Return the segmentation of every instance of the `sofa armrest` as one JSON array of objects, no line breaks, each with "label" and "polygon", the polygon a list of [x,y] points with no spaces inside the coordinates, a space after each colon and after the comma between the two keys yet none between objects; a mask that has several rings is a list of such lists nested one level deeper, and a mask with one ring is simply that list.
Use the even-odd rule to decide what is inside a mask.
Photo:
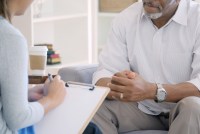
[{"label": "sofa armrest", "polygon": [[89,64],[87,65],[80,65],[76,66],[66,67],[59,69],[58,73],[61,77],[62,80],[66,82],[69,81],[73,81],[85,83],[91,84],[92,82],[92,78],[93,74],[96,70],[98,65],[96,64]]}]

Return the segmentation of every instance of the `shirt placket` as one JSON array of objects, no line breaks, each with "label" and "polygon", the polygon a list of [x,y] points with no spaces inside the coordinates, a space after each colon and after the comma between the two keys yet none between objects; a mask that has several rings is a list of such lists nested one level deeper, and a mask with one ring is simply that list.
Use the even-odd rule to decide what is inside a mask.
[{"label": "shirt placket", "polygon": [[160,68],[161,52],[162,37],[162,33],[163,29],[161,28],[162,29],[158,29],[155,33],[153,39],[153,46],[152,44],[153,48],[153,62],[154,68],[153,66],[154,76],[154,81],[155,83],[159,83],[161,81],[160,74]]}]

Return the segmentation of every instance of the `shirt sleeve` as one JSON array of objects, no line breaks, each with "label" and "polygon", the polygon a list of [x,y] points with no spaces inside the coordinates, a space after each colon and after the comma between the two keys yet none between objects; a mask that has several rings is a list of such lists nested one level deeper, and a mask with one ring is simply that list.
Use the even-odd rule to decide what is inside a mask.
[{"label": "shirt sleeve", "polygon": [[191,80],[187,82],[189,82],[196,86],[199,90],[200,92],[200,26],[199,26],[198,30],[199,29],[197,33],[198,33],[196,37],[196,41],[193,52],[193,57],[192,66],[191,64],[192,69]]},{"label": "shirt sleeve", "polygon": [[32,125],[41,120],[44,114],[44,110],[43,106],[39,103],[37,102],[29,103],[28,100],[28,57],[26,41],[22,36],[14,35],[10,35],[1,39],[1,47],[0,51],[1,51],[0,57],[2,62],[0,68],[0,78],[1,100],[3,109],[2,111],[4,120],[6,121],[8,127],[13,131]]},{"label": "shirt sleeve", "polygon": [[99,66],[96,72],[94,73],[93,78],[93,84],[94,84],[100,79],[104,77],[110,77],[115,73],[120,71],[129,70],[130,70],[130,66],[129,64],[127,51],[126,38],[125,40],[126,35],[125,31],[125,27],[123,24],[123,18],[120,17],[122,16],[118,16],[114,21],[111,28],[110,33],[108,37],[107,43],[106,45],[99,56]]}]

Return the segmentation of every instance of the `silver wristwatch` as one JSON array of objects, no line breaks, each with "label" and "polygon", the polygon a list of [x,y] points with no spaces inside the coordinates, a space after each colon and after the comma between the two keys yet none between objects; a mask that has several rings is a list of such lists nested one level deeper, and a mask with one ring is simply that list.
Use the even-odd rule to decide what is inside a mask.
[{"label": "silver wristwatch", "polygon": [[157,90],[156,95],[155,99],[156,97],[155,101],[159,103],[165,101],[167,96],[167,92],[166,91],[163,87],[162,84],[157,83],[156,86],[157,84]]}]

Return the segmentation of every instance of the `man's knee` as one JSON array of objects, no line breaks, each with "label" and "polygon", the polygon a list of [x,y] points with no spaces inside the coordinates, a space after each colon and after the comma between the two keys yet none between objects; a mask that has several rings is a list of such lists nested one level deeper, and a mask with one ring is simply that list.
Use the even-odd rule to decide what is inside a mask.
[{"label": "man's knee", "polygon": [[109,104],[108,100],[105,100],[100,107],[93,118],[92,121],[96,123],[99,122],[103,123],[104,121],[108,121],[112,120],[112,114],[108,108],[108,102]]},{"label": "man's knee", "polygon": [[[200,98],[198,97],[187,97],[178,102],[176,106],[172,112],[172,116],[170,118],[170,128],[169,133],[183,133],[190,132],[191,134],[196,133],[194,134],[198,133],[199,134],[199,130],[200,112]],[[182,128],[183,129],[178,129],[178,128]]]},{"label": "man's knee", "polygon": [[195,97],[191,96],[193,97],[187,97],[183,99],[179,102],[178,101],[178,106],[179,106],[181,111],[184,112],[184,111],[190,113],[200,115],[200,107],[199,109],[200,105],[200,98],[199,97]]},{"label": "man's knee", "polygon": [[102,133],[117,134],[116,121],[116,119],[115,119],[112,111],[109,106],[110,106],[110,102],[107,100],[105,100],[99,109],[96,113],[92,120],[92,122],[98,126],[102,132]]}]

